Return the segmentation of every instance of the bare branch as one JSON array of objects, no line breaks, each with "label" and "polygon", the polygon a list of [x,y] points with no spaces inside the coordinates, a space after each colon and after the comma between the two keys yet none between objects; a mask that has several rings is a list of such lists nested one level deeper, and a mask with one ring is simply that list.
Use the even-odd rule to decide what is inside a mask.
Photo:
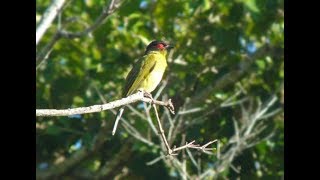
[{"label": "bare branch", "polygon": [[261,141],[266,140],[272,137],[274,131],[267,135],[262,138],[258,138],[266,127],[263,121],[258,121],[267,117],[276,115],[280,110],[276,109],[269,113],[267,113],[272,105],[276,102],[277,98],[275,95],[272,95],[269,100],[263,103],[259,102],[257,107],[254,106],[253,101],[249,101],[249,105],[245,108],[242,101],[240,104],[241,112],[241,119],[246,120],[238,124],[238,121],[233,118],[233,122],[234,128],[235,133],[234,134],[225,145],[220,156],[220,145],[218,140],[217,145],[217,154],[218,160],[214,164],[214,168],[209,169],[199,175],[200,179],[205,179],[209,177],[215,180],[219,174],[227,168],[231,168],[238,173],[242,170],[233,166],[232,163],[235,157],[239,155],[244,149],[247,149],[252,147]]},{"label": "bare branch", "polygon": [[244,102],[248,100],[248,98],[243,98],[234,102],[226,102],[222,103],[220,107],[227,107],[232,106],[243,103]]},{"label": "bare branch", "polygon": [[59,33],[56,33],[50,41],[45,47],[44,46],[38,54],[37,52],[36,59],[36,70],[40,67],[43,62],[45,62],[45,61],[48,57],[54,45],[60,38],[60,37]]},{"label": "bare branch", "polygon": [[197,169],[199,172],[199,165],[195,160],[192,154],[188,148],[186,150],[189,157],[192,163]]},{"label": "bare branch", "polygon": [[[187,164],[186,159],[185,150],[186,149],[182,150],[182,170],[183,174],[180,176],[182,176],[184,180],[187,180]],[[181,145],[182,145],[187,142],[184,140],[186,139],[186,135],[184,134],[182,134]]]},{"label": "bare branch", "polygon": [[159,147],[156,145],[152,142],[143,137],[140,133],[125,120],[122,118],[121,117],[122,124],[124,128],[125,128],[128,133],[138,140],[150,146]]},{"label": "bare branch", "polygon": [[220,159],[220,141],[218,139],[217,144],[217,159]]},{"label": "bare branch", "polygon": [[213,148],[208,148],[206,147],[213,143],[219,141],[217,140],[212,140],[214,141],[209,141],[209,142],[202,146],[198,145],[194,145],[187,148],[197,149],[200,150],[204,153],[212,155],[214,153],[210,152],[211,150],[212,152]]},{"label": "bare branch", "polygon": [[240,174],[240,169],[239,169],[233,166],[235,165],[231,164],[230,163],[230,167],[238,174]]},{"label": "bare branch", "polygon": [[157,92],[154,97],[154,99],[157,99],[160,95],[161,93],[164,89],[168,83],[168,79],[164,79],[166,80],[163,80],[163,82],[161,86],[160,86],[158,91]]},{"label": "bare branch", "polygon": [[162,152],[161,154],[162,155],[158,157],[153,160],[146,163],[146,165],[150,166],[156,163],[165,158],[166,158],[166,154],[165,156]]},{"label": "bare branch", "polygon": [[274,136],[275,132],[276,131],[272,131],[272,132],[263,138],[261,139],[256,140],[256,141],[251,143],[247,145],[247,149],[248,148],[252,147],[261,142],[269,139]]},{"label": "bare branch", "polygon": [[[150,146],[152,146],[158,148],[159,148],[159,146],[155,144],[151,141],[150,141],[142,136],[140,132],[134,127],[129,123],[127,121],[125,118],[121,117],[121,121],[122,123],[121,125],[125,128],[126,132],[127,132],[135,138],[140,141]],[[117,114],[115,110],[113,109],[111,110],[114,115],[116,115]],[[102,96],[103,101],[105,102],[104,98]],[[96,92],[100,93],[99,91]]]},{"label": "bare branch", "polygon": [[277,100],[277,96],[274,95],[263,107],[260,111],[260,106],[258,106],[258,110],[257,111],[252,119],[252,120],[249,127],[247,129],[245,133],[245,135],[248,135],[249,134],[256,123],[257,120],[261,119],[261,115],[262,117],[276,101]]},{"label": "bare branch", "polygon": [[154,133],[155,134],[157,134],[157,132],[156,128],[153,123],[151,118],[149,109],[147,107],[146,103],[144,103],[144,107],[147,117],[147,121],[149,125]]},{"label": "bare branch", "polygon": [[192,144],[196,141],[194,140],[189,143],[186,142],[186,145],[182,146],[178,148],[175,148],[171,151],[175,152],[173,151],[179,151],[183,149],[188,148],[198,147],[199,145]]},{"label": "bare branch", "polygon": [[208,148],[206,147],[213,143],[218,141],[216,140],[214,140],[209,142],[204,145],[201,146],[197,144],[192,144],[196,141],[194,139],[192,142],[188,143],[186,141],[186,145],[182,146],[178,148],[174,148],[172,151],[172,153],[178,151],[182,150],[183,149],[190,148],[200,150],[204,153],[212,155],[214,153],[208,152],[211,151],[213,150],[213,148]]},{"label": "bare branch", "polygon": [[187,179],[191,179],[190,175],[186,172],[184,171],[183,170],[183,166],[181,162],[176,158],[172,158],[173,166],[177,169],[179,173],[182,178],[185,177],[187,177]]},{"label": "bare branch", "polygon": [[168,153],[170,156],[172,153],[172,151],[170,147],[164,134],[164,131],[161,124],[157,110],[156,106],[154,105],[156,104],[153,104],[153,108],[154,108],[157,120],[158,126],[158,130],[164,143]]},{"label": "bare branch", "polygon": [[144,114],[140,112],[132,106],[131,105],[127,105],[127,106],[129,109],[129,110],[142,119],[147,119],[147,116],[146,118]]},{"label": "bare branch", "polygon": [[65,2],[65,0],[53,0],[49,7],[47,8],[42,17],[40,21],[36,30],[36,45],[38,45],[38,41],[39,42],[46,31],[50,26],[52,22],[55,18],[62,8]]},{"label": "bare branch", "polygon": [[158,126],[158,130],[163,142],[164,142],[165,146],[167,150],[167,154],[168,156],[175,155],[177,155],[173,152],[176,152],[186,148],[191,148],[200,150],[205,153],[210,154],[212,154],[207,150],[212,150],[212,148],[205,148],[209,145],[217,141],[218,140],[211,141],[206,144],[202,146],[193,144],[195,141],[193,140],[192,142],[188,143],[186,143],[186,145],[176,148],[175,146],[173,149],[171,149],[165,136],[164,131],[161,124],[157,110],[155,104],[153,104],[153,107],[156,115]]},{"label": "bare branch", "polygon": [[58,109],[37,109],[36,112],[36,116],[67,116],[79,114],[84,114],[89,113],[100,112],[106,110],[113,109],[122,106],[126,105],[139,101],[141,101],[149,103],[153,102],[155,104],[168,107],[169,108],[171,108],[172,104],[171,99],[168,100],[168,102],[165,102],[153,100],[149,98],[144,97],[143,93],[141,92],[136,92],[138,93],[129,96],[125,98],[104,104],[100,105],[96,105],[85,107],[73,108],[57,110]]},{"label": "bare branch", "polygon": [[242,92],[241,88],[240,90],[236,90],[238,91],[233,95],[231,96],[223,102],[222,102],[220,106],[223,107],[233,106],[231,105],[235,102],[232,102],[234,99],[242,93]]},{"label": "bare branch", "polygon": [[203,111],[203,108],[197,107],[196,108],[188,109],[189,110],[179,111],[179,113],[177,114],[182,115],[198,112],[201,111]]},{"label": "bare branch", "polygon": [[275,109],[275,110],[260,117],[262,119],[266,119],[277,114],[278,113],[282,111],[282,108],[277,108],[279,109]]}]

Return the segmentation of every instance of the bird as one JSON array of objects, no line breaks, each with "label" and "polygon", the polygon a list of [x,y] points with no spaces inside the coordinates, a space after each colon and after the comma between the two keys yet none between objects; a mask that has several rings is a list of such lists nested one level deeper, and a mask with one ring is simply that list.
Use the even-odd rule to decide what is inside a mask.
[{"label": "bird", "polygon": [[[148,97],[152,98],[151,92],[155,90],[155,89],[161,81],[167,66],[166,56],[169,50],[173,48],[174,46],[166,43],[160,40],[154,40],[147,46],[144,55],[135,63],[127,76],[125,81],[125,85],[122,92],[122,98],[126,97],[138,91],[142,91]],[[115,134],[118,123],[122,115],[124,110],[124,105],[118,111],[112,133],[113,136]]]}]

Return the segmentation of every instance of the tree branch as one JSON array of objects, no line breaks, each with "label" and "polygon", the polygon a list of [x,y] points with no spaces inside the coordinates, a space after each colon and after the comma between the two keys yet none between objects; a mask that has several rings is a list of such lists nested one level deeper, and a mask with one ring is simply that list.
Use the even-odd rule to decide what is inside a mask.
[{"label": "tree branch", "polygon": [[36,30],[36,45],[38,45],[38,43],[41,39],[44,34],[51,24],[52,22],[55,18],[58,13],[59,13],[63,6],[65,2],[65,0],[53,0],[53,2],[51,4],[44,13],[42,17]]},{"label": "tree branch", "polygon": [[36,59],[36,71],[39,68],[42,63],[46,60],[52,49],[54,45],[61,37],[59,34],[60,33],[56,33],[50,41],[50,42],[45,45],[45,48],[44,46],[38,54],[37,52]]},{"label": "tree branch", "polygon": [[154,100],[144,97],[144,93],[142,92],[136,92],[138,93],[129,96],[125,98],[104,104],[100,105],[95,105],[86,107],[82,107],[69,109],[63,109],[59,110],[55,109],[37,109],[36,112],[36,116],[67,116],[79,114],[84,114],[89,113],[100,112],[106,110],[113,109],[122,106],[126,105],[139,101],[141,101],[149,103],[153,102],[155,104],[167,107],[171,112],[175,109],[173,109],[173,105],[170,98],[167,102],[166,102]]},{"label": "tree branch", "polygon": [[155,112],[158,125],[158,130],[164,144],[167,150],[167,154],[168,156],[175,155],[177,154],[173,153],[187,148],[191,148],[200,150],[205,153],[209,154],[211,153],[207,151],[210,150],[212,150],[212,148],[207,148],[207,146],[217,141],[218,140],[211,141],[202,146],[193,144],[196,141],[194,140],[189,143],[185,142],[187,143],[183,146],[177,148],[175,147],[172,149],[171,149],[165,136],[164,131],[161,124],[157,110],[157,109],[154,103],[153,106]]},{"label": "tree branch", "polygon": [[[241,119],[246,119],[246,121],[241,123],[241,127],[237,121],[233,118],[234,129],[235,133],[228,141],[224,147],[222,151],[221,157],[219,156],[217,160],[214,165],[215,168],[209,169],[200,175],[200,179],[207,178],[209,175],[212,178],[216,179],[219,174],[226,169],[230,167],[232,168],[232,162],[240,153],[246,149],[250,148],[258,143],[271,137],[272,137],[274,131],[273,131],[262,139],[259,137],[264,129],[264,126],[258,126],[257,121],[261,119],[270,109],[272,105],[276,102],[277,98],[274,94],[268,100],[261,105],[263,103],[259,103],[255,110],[250,106],[246,109],[242,106],[242,110]],[[250,116],[246,114],[254,114]],[[218,152],[220,148],[217,148]],[[234,169],[235,171],[238,169]],[[219,154],[221,153],[217,152]]]}]

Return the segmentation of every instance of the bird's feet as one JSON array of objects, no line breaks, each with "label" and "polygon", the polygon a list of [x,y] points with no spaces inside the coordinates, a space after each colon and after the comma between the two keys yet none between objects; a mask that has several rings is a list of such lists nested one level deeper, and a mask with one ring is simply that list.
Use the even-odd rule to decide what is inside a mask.
[{"label": "bird's feet", "polygon": [[151,103],[152,104],[154,104],[154,100],[151,93],[144,91],[144,97],[150,98],[152,100]]}]

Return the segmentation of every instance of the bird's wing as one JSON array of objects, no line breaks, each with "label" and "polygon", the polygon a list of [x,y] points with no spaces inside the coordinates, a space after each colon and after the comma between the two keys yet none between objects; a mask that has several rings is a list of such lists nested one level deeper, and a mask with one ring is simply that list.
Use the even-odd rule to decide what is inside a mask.
[{"label": "bird's wing", "polygon": [[156,64],[155,56],[154,56],[151,54],[150,54],[142,57],[133,67],[129,73],[126,79],[126,84],[123,92],[123,96],[125,96],[129,95],[135,91],[137,90],[137,89],[143,81],[150,73],[154,68]]}]

